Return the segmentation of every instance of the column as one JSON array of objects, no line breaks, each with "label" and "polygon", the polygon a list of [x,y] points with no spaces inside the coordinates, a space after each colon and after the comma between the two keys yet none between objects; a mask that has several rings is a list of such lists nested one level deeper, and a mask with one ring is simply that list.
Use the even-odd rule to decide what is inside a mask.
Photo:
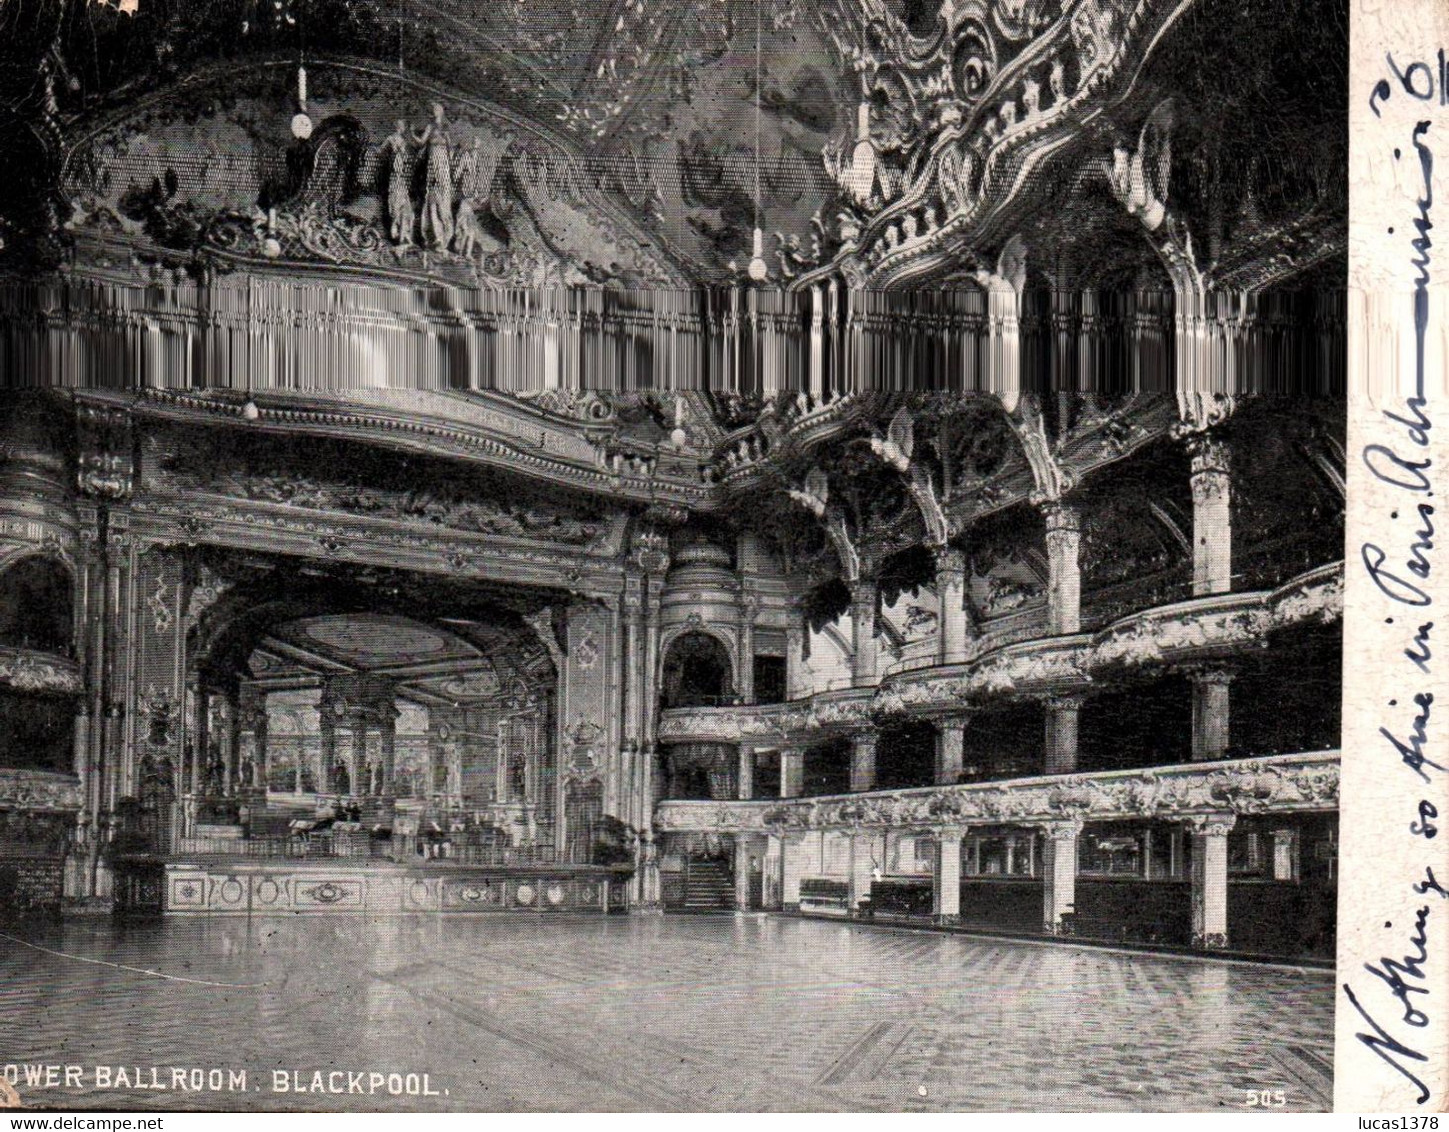
[{"label": "column", "polygon": [[1235,674],[1225,668],[1193,672],[1190,676],[1192,684],[1192,762],[1219,760],[1226,756],[1230,740],[1230,684]]},{"label": "column", "polygon": [[647,913],[657,913],[662,911],[661,886],[658,863],[658,847],[655,835],[651,829],[646,829],[643,836],[641,893],[640,910]]},{"label": "column", "polygon": [[964,759],[964,733],[967,721],[963,716],[939,721],[937,734],[935,781],[937,785],[950,785],[959,782],[962,776]]},{"label": "column", "polygon": [[743,833],[735,833],[734,838],[734,888],[735,906],[737,911],[748,911],[750,907],[750,835]]},{"label": "column", "polygon": [[1185,824],[1191,836],[1192,946],[1214,949],[1226,948],[1228,944],[1227,902],[1228,898],[1228,836],[1236,821],[1234,814],[1193,815]]},{"label": "column", "polygon": [[876,779],[877,734],[873,731],[857,733],[853,738],[850,778],[850,791],[855,792],[874,790]]},{"label": "column", "polygon": [[781,798],[790,798],[799,797],[803,792],[804,751],[799,749],[781,749],[780,754],[780,767],[781,771],[780,794]]},{"label": "column", "polygon": [[937,924],[948,925],[958,923],[960,916],[960,899],[962,863],[961,849],[964,832],[961,828],[950,827],[938,830],[933,875],[933,915]]},{"label": "column", "polygon": [[1292,881],[1297,879],[1299,873],[1298,860],[1298,845],[1297,830],[1290,828],[1274,829],[1271,834],[1272,842],[1272,876],[1275,881]]},{"label": "column", "polygon": [[395,798],[396,725],[397,711],[390,705],[383,705],[380,727],[380,749],[381,771],[380,795],[384,798]]},{"label": "column", "polygon": [[349,771],[349,790],[354,797],[364,797],[370,793],[370,779],[366,765],[366,738],[367,724],[365,718],[360,715],[354,715],[351,720],[351,753]]},{"label": "column", "polygon": [[754,676],[754,624],[760,605],[760,599],[753,595],[742,595],[739,602],[740,614],[738,673],[735,689],[744,704],[755,703]]},{"label": "column", "polygon": [[229,693],[224,700],[227,724],[223,749],[224,765],[224,794],[229,797],[235,795],[239,776],[240,719],[238,699],[235,693]]},{"label": "column", "polygon": [[265,793],[268,786],[269,734],[269,719],[263,698],[258,704],[253,727],[255,758],[255,785]]},{"label": "column", "polygon": [[800,903],[800,885],[802,870],[804,849],[802,836],[782,834],[780,850],[781,856],[781,901],[782,909],[788,911],[798,911]]},{"label": "column", "polygon": [[421,797],[425,799],[431,798],[435,791],[436,759],[436,745],[437,741],[436,730],[430,718],[428,732],[424,745],[423,757]]},{"label": "column", "polygon": [[1079,714],[1082,702],[1079,696],[1049,696],[1044,699],[1045,713],[1045,740],[1044,773],[1048,775],[1073,773],[1077,768],[1078,754]]},{"label": "column", "polygon": [[643,715],[645,708],[643,682],[643,578],[630,568],[626,571],[623,603],[624,625],[624,736],[626,741],[642,742],[644,736]]},{"label": "column", "polygon": [[1044,931],[1049,934],[1063,934],[1069,930],[1069,923],[1062,918],[1074,913],[1078,844],[1078,838],[1083,827],[1082,821],[1073,820],[1049,823],[1044,827],[1045,845],[1043,864],[1044,892]]},{"label": "column", "polygon": [[1042,505],[1046,523],[1046,542],[1049,569],[1048,588],[1048,630],[1051,635],[1070,635],[1080,631],[1080,567],[1079,563],[1080,531],[1079,517],[1075,508],[1059,502],[1048,502]]},{"label": "column", "polygon": [[738,756],[739,763],[737,779],[738,783],[738,797],[742,800],[748,800],[753,797],[754,789],[755,748],[748,744],[740,744]]},{"label": "column", "polygon": [[811,690],[805,675],[805,650],[807,638],[805,617],[797,599],[793,599],[786,630],[787,647],[786,652],[786,699],[797,699],[809,695]]},{"label": "column", "polygon": [[191,784],[191,793],[202,794],[206,791],[206,773],[208,762],[210,736],[208,732],[209,712],[208,692],[198,684],[192,689],[194,716],[194,721],[191,757],[192,761]]},{"label": "column", "polygon": [[936,582],[939,610],[939,658],[942,664],[959,663],[965,659],[969,630],[969,617],[965,605],[965,560],[962,552],[952,548],[941,548],[935,552]]},{"label": "column", "polygon": [[856,687],[874,685],[878,680],[879,676],[876,628],[878,589],[873,579],[861,579],[852,586],[852,619],[854,654],[853,661],[853,683]]},{"label": "column", "polygon": [[333,770],[336,764],[336,733],[335,722],[325,707],[321,713],[319,722],[320,740],[320,766],[317,781],[317,793],[322,794],[330,794],[334,792],[335,786]]},{"label": "column", "polygon": [[873,853],[873,834],[852,830],[847,836],[849,859],[849,871],[847,904],[849,913],[853,915],[859,911],[861,903],[869,901],[872,885]]},{"label": "column", "polygon": [[1232,585],[1231,497],[1229,446],[1210,431],[1192,434],[1187,441],[1191,461],[1191,489],[1193,501],[1193,595],[1200,596],[1230,592]]},{"label": "column", "polygon": [[[261,787],[264,791],[266,784],[266,758],[267,724],[264,692],[253,684],[244,682],[239,689],[238,700],[239,713],[238,726],[238,736],[250,736],[252,752],[252,780],[249,785],[254,788]],[[243,777],[241,764],[241,746],[239,742],[237,758],[239,780]]]},{"label": "column", "polygon": [[779,832],[767,835],[765,855],[762,865],[762,898],[764,910],[779,910],[781,906],[781,874],[782,854],[784,838]]}]

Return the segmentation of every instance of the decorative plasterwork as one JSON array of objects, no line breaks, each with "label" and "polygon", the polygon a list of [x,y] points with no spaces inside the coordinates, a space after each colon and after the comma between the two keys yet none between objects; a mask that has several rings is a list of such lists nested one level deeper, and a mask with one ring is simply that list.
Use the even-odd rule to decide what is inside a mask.
[{"label": "decorative plasterwork", "polygon": [[[947,5],[933,37],[913,37],[896,15],[871,5],[865,18],[841,20],[841,53],[855,53],[866,90],[878,111],[869,133],[875,155],[869,191],[862,192],[860,160],[838,150],[826,154],[827,167],[859,204],[861,213],[841,216],[842,252],[833,267],[875,287],[946,266],[963,245],[980,244],[1016,199],[1027,193],[1039,166],[1080,132],[1083,123],[1128,94],[1152,47],[1190,3],[1167,0],[1078,0],[1069,4],[1028,3]],[[811,272],[795,284],[818,282],[823,272]]]},{"label": "decorative plasterwork", "polygon": [[815,798],[730,802],[663,801],[655,808],[654,829],[663,832],[751,832],[788,833],[817,830],[885,829],[1008,823],[1019,824],[1176,818],[1187,820],[1195,816],[1333,811],[1339,806],[1340,752],[1332,751],[1085,775],[1072,775]]},{"label": "decorative plasterwork", "polygon": [[799,745],[881,716],[902,715],[930,716],[960,710],[969,702],[1002,695],[1034,695],[1079,691],[1090,687],[1094,679],[1132,668],[1178,665],[1228,657],[1259,646],[1269,633],[1293,625],[1334,621],[1343,615],[1343,564],[1334,563],[1306,573],[1273,591],[1211,596],[1134,614],[1097,633],[1006,644],[964,663],[911,670],[888,677],[876,688],[858,688],[778,705],[684,708],[663,712],[658,735],[663,742],[768,740]]},{"label": "decorative plasterwork", "polygon": [[[479,394],[465,396],[420,391],[351,390],[343,397],[322,393],[285,397],[274,394],[256,398],[257,420],[246,422],[254,431],[284,435],[314,435],[359,438],[440,456],[461,457],[531,475],[543,481],[612,498],[678,504],[697,509],[711,507],[717,489],[706,482],[697,464],[663,459],[646,466],[607,462],[604,449],[528,408]],[[167,420],[206,423],[243,421],[244,401],[238,397],[144,387],[126,399],[138,397],[132,413]]]},{"label": "decorative plasterwork", "polygon": [[80,781],[73,776],[37,771],[0,768],[0,808],[21,808],[29,810],[78,811],[83,803]]},{"label": "decorative plasterwork", "polygon": [[205,544],[309,556],[388,567],[408,568],[471,577],[566,586],[579,592],[616,593],[619,565],[613,556],[562,547],[550,548],[520,540],[460,533],[430,535],[396,522],[318,513],[316,517],[287,507],[184,495],[172,497],[146,495],[132,502],[133,532],[138,539],[160,543]]},{"label": "decorative plasterwork", "polygon": [[16,647],[0,646],[0,684],[21,693],[45,693],[71,695],[78,694],[84,689],[79,667],[70,659],[60,656]]}]

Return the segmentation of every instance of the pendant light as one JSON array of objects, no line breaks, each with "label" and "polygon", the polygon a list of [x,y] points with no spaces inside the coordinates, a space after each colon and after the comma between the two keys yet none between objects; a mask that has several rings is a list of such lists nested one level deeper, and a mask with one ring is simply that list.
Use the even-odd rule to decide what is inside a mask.
[{"label": "pendant light", "polygon": [[304,141],[311,137],[313,130],[313,123],[307,112],[307,73],[304,65],[305,51],[305,14],[299,22],[299,61],[297,71],[297,100],[298,110],[291,120],[291,130],[294,137]]},{"label": "pendant light", "polygon": [[763,282],[768,276],[768,267],[763,254],[763,232],[760,224],[761,204],[760,160],[761,84],[762,73],[761,56],[761,6],[764,0],[756,0],[756,65],[755,108],[754,177],[754,220],[752,256],[748,266],[748,277],[755,282]]}]

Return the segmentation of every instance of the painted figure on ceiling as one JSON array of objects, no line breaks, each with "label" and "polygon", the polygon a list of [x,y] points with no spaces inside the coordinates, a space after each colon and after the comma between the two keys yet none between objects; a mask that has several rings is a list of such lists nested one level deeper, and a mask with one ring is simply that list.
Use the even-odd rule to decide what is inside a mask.
[{"label": "painted figure on ceiling", "polygon": [[407,126],[405,120],[396,121],[395,131],[383,143],[384,157],[389,163],[387,190],[387,209],[390,239],[397,246],[412,245],[415,217],[410,192],[412,169],[412,157],[407,135]]},{"label": "painted figure on ceiling", "polygon": [[454,229],[452,165],[448,130],[443,105],[435,102],[432,106],[433,120],[421,133],[413,136],[416,143],[426,147],[426,180],[421,220],[422,237],[425,244],[437,250],[446,250],[451,243]]}]

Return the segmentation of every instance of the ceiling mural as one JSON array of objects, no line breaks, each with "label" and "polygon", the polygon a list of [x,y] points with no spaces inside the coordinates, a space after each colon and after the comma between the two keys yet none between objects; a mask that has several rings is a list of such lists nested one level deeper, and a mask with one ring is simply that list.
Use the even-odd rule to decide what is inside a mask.
[{"label": "ceiling mural", "polygon": [[992,288],[1018,268],[1080,286],[1152,284],[1261,288],[1342,258],[1345,74],[1338,61],[1347,21],[1341,5],[1305,0],[1254,10],[1231,0],[694,0],[515,0],[485,5],[455,0],[35,0],[4,15],[19,61],[0,126],[17,172],[0,191],[0,269],[25,267],[42,244],[95,270],[124,271],[133,257],[177,271],[314,267],[496,290],[508,288],[655,290],[746,280],[795,290],[842,279],[848,286]]},{"label": "ceiling mural", "polygon": [[331,654],[355,667],[368,669],[386,661],[411,662],[440,659],[452,655],[477,655],[442,634],[399,618],[357,615],[346,619],[326,618],[298,623],[294,628],[309,644],[320,645]]}]

